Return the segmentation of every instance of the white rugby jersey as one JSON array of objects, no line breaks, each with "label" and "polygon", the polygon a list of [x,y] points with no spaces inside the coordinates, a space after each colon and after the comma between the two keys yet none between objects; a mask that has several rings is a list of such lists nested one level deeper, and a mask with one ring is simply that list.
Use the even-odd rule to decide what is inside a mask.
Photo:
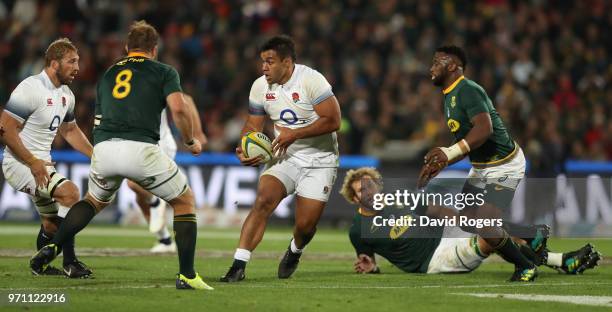
[{"label": "white rugby jersey", "polygon": [[[5,107],[4,111],[23,124],[23,128],[19,135],[24,146],[36,157],[47,161],[51,160],[50,152],[52,143],[62,122],[75,122],[74,114],[75,98],[68,86],[64,85],[56,88],[44,70],[40,74],[28,77],[19,84],[12,93]],[[4,160],[10,160],[16,159],[7,146],[4,155]]]},{"label": "white rugby jersey", "polygon": [[[331,86],[321,73],[305,65],[295,64],[291,78],[283,85],[275,84],[269,85],[263,75],[252,84],[249,99],[249,113],[257,115],[269,115],[275,126],[275,136],[278,136],[279,132],[276,126],[291,128],[298,128],[305,127],[315,122],[319,117],[313,107],[333,95]],[[296,140],[287,150],[287,156],[296,161],[299,165],[307,167],[337,167],[339,154],[336,133],[332,132],[315,137]]]},{"label": "white rugby jersey", "polygon": [[167,107],[161,112],[160,135],[160,139],[159,144],[163,149],[171,150],[176,152],[177,148],[177,145],[169,125],[167,114]]}]

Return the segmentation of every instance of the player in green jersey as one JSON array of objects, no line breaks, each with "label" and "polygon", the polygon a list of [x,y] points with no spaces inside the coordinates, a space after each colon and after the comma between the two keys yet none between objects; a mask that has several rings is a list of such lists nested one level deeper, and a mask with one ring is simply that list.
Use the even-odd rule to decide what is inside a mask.
[{"label": "player in green jersey", "polygon": [[[481,236],[460,231],[457,227],[427,226],[415,221],[413,225],[402,224],[388,225],[381,224],[385,220],[416,219],[431,212],[422,207],[412,210],[406,207],[396,206],[388,206],[380,210],[373,209],[373,195],[383,191],[382,176],[375,168],[360,168],[347,172],[340,192],[348,202],[359,205],[349,232],[349,237],[357,256],[354,268],[357,273],[380,273],[375,258],[375,253],[383,257],[400,269],[408,273],[447,273],[470,272],[478,267],[486,257],[495,251]],[[536,257],[523,239],[512,237],[519,244],[523,253],[537,262],[570,274],[582,273],[586,270],[595,267],[601,255],[589,244],[575,251],[564,253],[545,251]]]},{"label": "player in green jersey", "polygon": [[85,227],[96,214],[112,202],[118,189],[125,178],[135,182],[143,188],[169,203],[174,208],[174,229],[180,268],[176,280],[176,289],[211,289],[194,270],[194,259],[197,229],[193,194],[184,175],[173,160],[165,154],[158,145],[161,113],[166,106],[170,109],[174,121],[181,133],[185,145],[195,156],[201,153],[201,144],[194,136],[191,115],[180,86],[178,73],[170,66],[156,61],[158,36],[157,31],[144,21],[132,23],[127,41],[127,55],[109,68],[98,83],[94,132],[94,147],[89,177],[88,192],[84,199],[73,205],[51,243],[41,249],[30,261],[30,266],[34,269],[47,264],[55,258],[58,247]]},{"label": "player in green jersey", "polygon": [[[448,127],[455,138],[456,143],[449,147],[436,147],[429,151],[425,157],[425,163],[419,177],[418,187],[423,187],[445,167],[468,156],[473,165],[462,193],[486,194],[485,205],[468,207],[461,211],[461,215],[474,219],[485,216],[490,217],[501,217],[503,210],[510,206],[515,190],[525,173],[525,158],[519,146],[512,140],[495,108],[483,88],[463,75],[467,62],[466,54],[461,48],[454,46],[444,46],[436,50],[430,71],[432,82],[443,89],[444,97],[444,112]],[[464,227],[465,231],[479,234],[504,258],[515,265],[515,271],[510,281],[533,281],[537,275],[537,267],[522,255],[504,228],[493,226],[488,226],[480,229]]]}]

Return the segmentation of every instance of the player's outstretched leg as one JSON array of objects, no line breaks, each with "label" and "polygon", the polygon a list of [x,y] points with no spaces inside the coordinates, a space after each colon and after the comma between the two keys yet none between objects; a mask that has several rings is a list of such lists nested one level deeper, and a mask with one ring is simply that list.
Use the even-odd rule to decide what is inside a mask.
[{"label": "player's outstretched leg", "polygon": [[250,259],[251,253],[257,246],[260,242],[263,236],[268,219],[271,214],[281,201],[286,195],[285,186],[274,176],[263,174],[260,179],[257,194],[254,205],[250,211],[242,227],[240,237],[239,246],[235,251],[233,263],[225,275],[219,279],[222,282],[237,282],[243,280],[245,276],[246,265]]},{"label": "player's outstretched leg", "polygon": [[170,201],[171,205],[174,209],[174,224],[175,238],[178,251],[179,265],[179,272],[176,279],[176,289],[182,289],[213,290],[213,288],[206,284],[199,275],[195,271],[194,266],[194,262],[197,234],[197,222],[195,213],[194,200],[192,192],[189,188],[180,196]]},{"label": "player's outstretched leg", "polygon": [[312,239],[316,232],[316,226],[321,215],[325,207],[326,202],[303,197],[298,195],[297,200],[295,214],[295,219],[294,236],[290,243],[288,248],[279,264],[278,271],[278,277],[282,279],[288,278],[294,273],[298,266],[303,250]]},{"label": "player's outstretched leg", "polygon": [[[484,227],[480,228],[468,227],[461,227],[465,231],[475,233],[482,237],[503,259],[515,265],[515,270],[509,281],[516,281],[527,282],[534,281],[538,274],[537,270],[537,266],[528,259],[522,254],[520,249],[507,232],[502,227]],[[486,218],[497,218],[501,213],[500,209],[490,204],[486,203],[478,208],[466,208],[461,211],[461,215],[465,216],[471,219]]]},{"label": "player's outstretched leg", "polygon": [[592,269],[598,265],[598,262],[602,257],[601,253],[595,250],[595,249],[590,243],[577,250],[565,253],[558,253],[548,252],[548,257],[546,265],[563,273],[570,274],[581,274],[588,269]]}]

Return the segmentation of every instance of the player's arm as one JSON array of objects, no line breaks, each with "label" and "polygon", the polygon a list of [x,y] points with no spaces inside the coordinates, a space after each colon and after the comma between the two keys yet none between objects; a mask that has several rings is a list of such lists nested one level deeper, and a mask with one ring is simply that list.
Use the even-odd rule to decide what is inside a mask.
[{"label": "player's arm", "polygon": [[70,122],[63,122],[59,129],[59,132],[66,141],[75,149],[90,158],[91,158],[93,151],[93,146],[89,141],[86,136],[78,126],[74,120]]},{"label": "player's arm", "polygon": [[488,96],[481,90],[470,86],[466,86],[460,90],[458,94],[462,108],[470,119],[472,126],[466,137],[449,147],[438,147],[429,152],[432,159],[426,159],[426,163],[429,160],[443,162],[447,164],[457,162],[466,156],[470,151],[479,147],[486,142],[489,137],[493,134],[493,128],[488,105]]},{"label": "player's arm", "polygon": [[275,139],[273,143],[273,152],[278,152],[280,156],[285,153],[287,149],[295,140],[300,139],[313,137],[337,131],[340,127],[341,119],[341,114],[339,104],[335,96],[332,95],[327,98],[318,104],[314,106],[314,110],[320,118],[311,124],[305,127],[296,129],[282,128],[279,129],[280,133]]},{"label": "player's arm", "polygon": [[[249,114],[241,132],[241,138],[248,132],[262,132],[264,127],[267,113],[266,112],[263,104],[261,98],[265,91],[266,82],[261,77],[253,82],[249,95],[249,106],[248,110]],[[258,166],[264,158],[261,156],[246,158],[240,145],[234,150],[242,165],[249,166]]]},{"label": "player's arm", "polygon": [[190,150],[194,155],[198,155],[201,151],[201,143],[195,138],[193,130],[193,123],[191,111],[187,103],[186,102],[182,92],[173,92],[166,97],[167,104],[173,116],[173,120],[180,131],[183,142]]},{"label": "player's arm", "polygon": [[194,135],[197,140],[199,140],[202,145],[205,145],[207,142],[207,138],[203,131],[199,114],[197,107],[193,99],[190,95],[184,94],[185,99],[186,103],[189,108],[191,116],[193,127]]},{"label": "player's arm", "polygon": [[380,269],[378,267],[376,263],[373,249],[367,243],[363,241],[360,229],[361,225],[357,224],[353,224],[349,231],[349,237],[352,245],[357,255],[357,259],[354,263],[354,268],[355,272],[364,274],[369,273],[380,273]]},{"label": "player's arm", "polygon": [[4,110],[0,116],[0,138],[5,145],[10,149],[16,158],[29,167],[35,179],[37,187],[41,188],[45,186],[50,179],[49,175],[46,169],[46,165],[52,165],[52,163],[42,160],[36,157],[24,146],[22,141],[19,136],[19,132],[22,127],[22,123],[10,115],[7,110]]}]

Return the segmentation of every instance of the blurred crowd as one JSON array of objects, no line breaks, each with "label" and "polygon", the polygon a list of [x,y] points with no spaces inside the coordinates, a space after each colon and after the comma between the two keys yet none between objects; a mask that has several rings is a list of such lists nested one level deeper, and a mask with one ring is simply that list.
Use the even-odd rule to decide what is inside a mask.
[{"label": "blurred crowd", "polygon": [[[299,62],[321,71],[331,84],[342,108],[343,120],[339,138],[341,153],[374,155],[388,161],[416,162],[428,147],[451,143],[451,137],[442,114],[442,94],[430,81],[429,69],[433,51],[441,44],[455,44],[465,48],[469,58],[466,76],[483,85],[513,136],[522,147],[536,172],[551,173],[560,170],[559,164],[566,159],[612,160],[612,43],[612,2],[603,0],[567,1],[514,1],[498,0],[476,1],[406,1],[320,0],[286,1],[276,0],[136,1],[88,0],[14,1],[0,0],[0,102],[4,103],[15,86],[27,76],[38,73],[43,67],[42,56],[47,45],[60,36],[68,37],[78,46],[81,59],[79,75],[71,87],[77,98],[77,119],[82,130],[91,133],[96,81],[107,67],[122,56],[126,31],[131,21],[144,19],[156,27],[162,38],[159,60],[177,67],[184,90],[195,98],[210,143],[207,148],[212,151],[233,151],[246,115],[251,84],[261,73],[257,48],[266,38],[279,33],[289,34],[296,40]],[[65,148],[66,144],[58,139],[56,148]]]}]

